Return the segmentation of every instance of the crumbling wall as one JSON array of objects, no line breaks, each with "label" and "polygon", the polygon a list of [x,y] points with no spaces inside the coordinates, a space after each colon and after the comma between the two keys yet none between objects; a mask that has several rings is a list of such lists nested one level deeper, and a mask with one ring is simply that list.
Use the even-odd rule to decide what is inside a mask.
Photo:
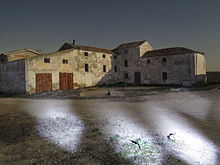
[{"label": "crumbling wall", "polygon": [[[112,54],[95,52],[79,50],[69,49],[70,50],[65,50],[39,56],[28,59],[28,78],[27,89],[29,93],[34,93],[36,88],[36,73],[52,73],[52,90],[59,90],[59,73],[73,73],[73,80],[74,88],[87,87],[99,85],[108,82],[103,79],[108,79],[112,77],[106,75],[111,75],[111,58]],[[89,71],[85,73],[85,64],[89,64]],[[50,63],[44,63],[44,58],[50,58]],[[68,59],[68,64],[63,64],[63,59]],[[106,72],[103,72],[103,65],[107,66],[106,67]],[[84,56],[84,52],[88,52],[88,56]]]},{"label": "crumbling wall", "polygon": [[0,64],[0,92],[5,93],[22,93],[26,92],[26,88],[25,73],[25,60],[20,60],[18,61],[10,62],[8,63]]},{"label": "crumbling wall", "polygon": [[[140,49],[139,47],[135,47],[133,48],[127,48],[126,51],[123,49],[117,50],[117,59],[114,59],[113,64],[113,66],[117,66],[118,70],[117,74],[117,78],[118,82],[120,82],[130,84],[134,83],[134,75],[133,77],[134,72],[140,72],[141,68],[140,64]],[[125,66],[125,59],[127,62],[127,66]],[[125,76],[127,73],[127,77]]]},{"label": "crumbling wall", "polygon": [[[142,83],[145,84],[162,84],[167,85],[165,84],[185,85],[191,85],[194,83],[193,80],[194,65],[193,61],[194,55],[192,54],[180,54],[176,55],[158,56],[150,56],[146,58],[142,58],[141,61],[141,66],[143,66],[142,73],[141,71],[142,79]],[[167,80],[163,80],[163,72],[167,72]],[[165,58],[167,62],[163,62],[163,58]]]}]

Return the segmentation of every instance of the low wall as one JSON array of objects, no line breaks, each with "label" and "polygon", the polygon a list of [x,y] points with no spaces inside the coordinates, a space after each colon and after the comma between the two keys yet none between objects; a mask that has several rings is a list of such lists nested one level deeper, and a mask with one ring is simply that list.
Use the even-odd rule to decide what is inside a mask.
[{"label": "low wall", "polygon": [[18,61],[10,62],[2,64],[0,64],[0,92],[3,93],[22,93],[26,92],[25,74],[25,60],[20,60]]},{"label": "low wall", "polygon": [[220,83],[220,71],[215,71],[217,72],[207,72],[207,79],[208,83]]}]

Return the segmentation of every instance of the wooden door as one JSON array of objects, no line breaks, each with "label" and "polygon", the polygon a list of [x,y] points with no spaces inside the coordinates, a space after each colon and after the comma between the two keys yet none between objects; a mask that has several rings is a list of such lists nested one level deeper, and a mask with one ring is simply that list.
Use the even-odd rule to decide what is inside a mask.
[{"label": "wooden door", "polygon": [[141,84],[141,77],[140,72],[135,72],[134,75],[134,80],[135,84]]},{"label": "wooden door", "polygon": [[36,92],[40,92],[45,91],[52,90],[52,74],[50,73],[40,73],[36,74]]},{"label": "wooden door", "polygon": [[59,78],[60,86],[60,90],[72,90],[73,88],[73,73],[59,73]]}]

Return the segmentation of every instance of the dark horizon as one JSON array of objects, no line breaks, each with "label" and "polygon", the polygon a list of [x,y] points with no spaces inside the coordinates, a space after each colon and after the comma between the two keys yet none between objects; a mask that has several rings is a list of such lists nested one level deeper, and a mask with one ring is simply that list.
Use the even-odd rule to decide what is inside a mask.
[{"label": "dark horizon", "polygon": [[216,0],[209,2],[204,0],[184,1],[165,0],[167,2],[160,0],[141,0],[137,1],[125,0],[116,1],[114,0],[110,1],[92,0],[94,1],[76,0],[75,1],[67,0],[61,1],[57,0],[37,1],[31,0],[9,1],[1,3],[0,17],[1,21],[0,34],[1,38],[0,43],[0,53],[4,52],[26,48],[35,49],[39,49],[43,52],[50,52],[57,51],[65,42],[72,43],[72,39],[76,39],[76,44],[112,49],[116,47],[120,44],[130,42],[142,40],[146,40],[156,49],[171,47],[184,47],[206,53],[207,71],[220,71],[220,64],[219,66],[220,56],[218,55],[219,49],[220,35],[219,31],[220,27],[220,17],[219,10],[220,2]]}]

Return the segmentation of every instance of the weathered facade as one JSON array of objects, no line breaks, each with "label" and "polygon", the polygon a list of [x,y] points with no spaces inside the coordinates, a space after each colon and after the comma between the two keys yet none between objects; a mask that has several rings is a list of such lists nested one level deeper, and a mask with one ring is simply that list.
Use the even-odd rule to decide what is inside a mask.
[{"label": "weathered facade", "polygon": [[[159,84],[168,85],[168,84],[189,86],[194,85],[200,83],[206,83],[206,67],[205,58],[203,53],[180,47],[152,50],[151,46],[145,46],[150,44],[144,40],[143,42],[139,42],[128,44],[125,46],[117,48],[113,50],[117,55],[114,60],[114,67],[118,69],[117,71],[118,79],[121,82],[131,84]],[[143,51],[143,45],[145,49]]]},{"label": "weathered facade", "polygon": [[[27,91],[33,94],[36,90],[38,81],[36,81],[36,74],[51,74],[52,80],[52,90],[59,90],[62,80],[60,81],[62,74],[69,73],[69,78],[67,74],[65,79],[72,79],[71,84],[65,86],[72,86],[66,88],[67,90],[76,88],[83,87],[95,86],[100,84],[107,83],[109,79],[113,79],[110,77],[111,65],[111,57],[113,53],[109,50],[105,49],[100,49],[89,47],[78,46],[77,48],[73,48],[64,50],[65,49],[52,53],[46,54],[28,59],[26,60],[27,76]],[[69,80],[66,80],[68,84]],[[108,73],[108,76],[105,75]]]},{"label": "weathered facade", "polygon": [[9,62],[5,62],[0,65],[0,92],[7,92],[18,93],[25,92],[32,93],[50,90],[69,90],[77,88],[120,83],[133,84],[170,84],[191,86],[198,83],[202,83],[206,82],[206,67],[204,54],[199,52],[184,48],[170,48],[154,50],[150,44],[146,41],[135,42],[122,44],[113,50],[91,47],[65,43],[57,52],[45,54],[34,54],[17,61],[15,58]]}]

